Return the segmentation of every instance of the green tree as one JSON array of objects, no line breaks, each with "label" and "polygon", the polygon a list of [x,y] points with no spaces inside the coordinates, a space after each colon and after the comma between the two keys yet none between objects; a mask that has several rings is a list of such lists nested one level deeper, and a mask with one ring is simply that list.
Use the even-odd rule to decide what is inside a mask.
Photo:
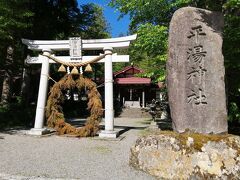
[{"label": "green tree", "polygon": [[239,117],[240,111],[240,61],[239,63],[240,55],[240,1],[238,0],[228,0],[223,6],[223,11],[225,15],[224,17],[225,19],[224,37],[223,46],[223,50],[225,62],[226,72],[227,87],[228,101],[228,107],[229,119],[236,122],[237,120],[240,124],[240,115]]},{"label": "green tree", "polygon": [[145,70],[143,74],[140,75],[144,77],[149,77],[153,79],[155,82],[162,81],[165,79],[165,66],[166,62],[167,44],[167,38],[168,34],[167,30],[168,30],[166,26],[157,25],[153,25],[150,23],[145,23],[147,24],[140,25],[137,32],[138,32],[138,37],[137,39],[131,47],[130,50],[131,55],[132,59],[131,60],[140,67]]},{"label": "green tree", "polygon": [[[130,26],[130,33],[137,33],[138,37],[131,47],[129,52],[130,52],[131,61],[132,61],[141,68],[145,70],[145,73],[140,76],[146,77],[150,77],[154,81],[164,81],[165,77],[165,67],[167,55],[167,47],[168,27],[171,17],[174,11],[174,6],[170,1],[162,0],[147,0],[143,1],[133,0],[111,0],[110,6],[117,8],[121,13],[120,17],[126,14],[130,14],[131,21]],[[182,6],[186,3],[184,2],[175,5]]]},{"label": "green tree", "polygon": [[20,38],[25,34],[26,30],[30,27],[31,27],[31,23],[29,23],[30,19],[33,15],[33,13],[28,9],[29,5],[29,0],[24,0],[20,1],[12,0],[4,1],[6,0],[0,0],[0,50],[1,48],[0,57],[0,61],[1,65],[3,65],[6,57],[6,50],[8,46],[16,46],[19,42]]},{"label": "green tree", "polygon": [[81,36],[87,39],[91,39],[108,38],[110,37],[109,30],[109,26],[103,14],[103,8],[98,5],[93,3],[88,3],[90,4],[82,5],[80,8],[81,15],[83,23],[79,24],[80,25],[80,29],[79,31]]},{"label": "green tree", "polygon": [[104,38],[109,36],[107,23],[104,17],[102,8],[97,5],[92,3],[79,6],[76,0],[63,1],[55,0],[50,1],[48,0],[36,0],[31,2],[31,9],[34,13],[33,22],[33,26],[30,38],[35,39],[67,39],[71,36],[80,36],[83,38]]},{"label": "green tree", "polygon": [[154,25],[161,25],[168,26],[168,25],[173,14],[176,9],[184,6],[188,4],[190,0],[179,0],[175,1],[171,0],[143,0],[145,1],[139,0],[112,0],[109,5],[113,7],[114,7],[121,12],[121,17],[127,14],[129,14],[131,19],[130,28],[130,30],[136,30],[139,25],[147,23],[150,23]]},{"label": "green tree", "polygon": [[0,0],[0,47],[1,51],[0,56],[0,61],[1,67],[4,71],[3,84],[1,99],[1,104],[4,105],[8,104],[9,99],[11,91],[11,86],[13,73],[16,68],[14,65],[19,54],[23,54],[18,49],[20,43],[20,39],[31,25],[29,22],[30,17],[32,17],[33,13],[27,9],[29,1],[27,0],[18,1],[14,0],[4,1],[5,0]]},{"label": "green tree", "polygon": [[77,21],[80,13],[77,2],[76,0],[61,1],[57,0],[36,0],[30,2],[30,7],[29,7],[32,12],[34,12],[34,15],[32,19],[32,23],[33,25],[29,34],[28,33],[28,38],[37,39],[44,39],[42,40],[51,39],[59,39],[67,37],[70,33],[71,32],[75,31],[77,25]]}]

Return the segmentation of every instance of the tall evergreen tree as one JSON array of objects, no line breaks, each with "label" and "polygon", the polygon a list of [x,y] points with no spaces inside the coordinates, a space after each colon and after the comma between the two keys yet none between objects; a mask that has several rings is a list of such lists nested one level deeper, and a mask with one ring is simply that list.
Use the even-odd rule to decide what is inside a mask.
[{"label": "tall evergreen tree", "polygon": [[59,0],[51,0],[53,1],[45,0],[36,0],[31,2],[31,11],[34,12],[32,32],[30,38],[35,39],[67,39],[71,36],[81,36],[84,38],[103,38],[108,36],[107,25],[106,21],[103,15],[102,10],[98,5],[91,3],[82,5],[78,7],[78,4],[76,0],[63,1]]},{"label": "tall evergreen tree", "polygon": [[81,21],[78,32],[80,32],[80,35],[87,39],[91,39],[108,38],[110,37],[109,32],[109,27],[105,18],[103,14],[103,9],[99,6],[93,3],[91,3],[84,5],[80,6],[80,19]]},{"label": "tall evergreen tree", "polygon": [[20,52],[15,50],[18,46],[20,44],[20,40],[23,35],[27,29],[32,25],[29,22],[29,18],[33,16],[32,12],[28,10],[28,6],[29,0],[16,1],[18,0],[10,0],[6,1],[4,0],[0,0],[0,50],[1,48],[0,57],[0,63],[4,73],[2,93],[1,100],[1,104],[6,105],[8,102],[10,94],[11,86],[13,71],[15,68],[14,64],[16,59],[16,53],[12,52]]}]

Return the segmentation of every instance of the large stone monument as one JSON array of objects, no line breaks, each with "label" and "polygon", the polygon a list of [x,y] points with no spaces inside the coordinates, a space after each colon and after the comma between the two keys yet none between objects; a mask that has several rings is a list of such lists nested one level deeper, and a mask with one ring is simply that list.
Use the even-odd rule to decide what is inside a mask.
[{"label": "large stone monument", "polygon": [[167,64],[167,85],[169,97],[169,102],[174,131],[183,132],[188,130],[200,133],[220,133],[227,132],[227,122],[226,101],[224,77],[225,73],[224,66],[224,61],[222,53],[222,29],[224,24],[223,20],[223,16],[219,13],[197,8],[188,7],[177,10],[174,14],[170,25],[169,40],[169,58]]}]

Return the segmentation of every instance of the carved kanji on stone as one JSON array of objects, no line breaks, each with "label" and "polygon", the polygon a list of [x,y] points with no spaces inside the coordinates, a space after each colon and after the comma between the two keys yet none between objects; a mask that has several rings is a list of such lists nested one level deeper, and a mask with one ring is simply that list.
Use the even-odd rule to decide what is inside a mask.
[{"label": "carved kanji on stone", "polygon": [[191,71],[187,73],[187,80],[191,80],[191,81],[193,84],[198,77],[198,79],[199,84],[201,84],[205,77],[206,71],[208,71],[204,68],[200,66],[197,68],[192,68],[192,69]]},{"label": "carved kanji on stone", "polygon": [[197,105],[202,105],[207,104],[206,97],[206,96],[201,88],[200,87],[197,91],[197,93],[193,90],[192,89],[192,94],[187,97],[188,99],[188,103],[193,103]]},{"label": "carved kanji on stone", "polygon": [[199,25],[191,28],[193,30],[190,31],[190,35],[186,36],[189,38],[195,37],[196,43],[200,42],[199,41],[199,36],[205,36],[206,34],[207,33],[203,32],[202,27],[203,26]]},{"label": "carved kanji on stone", "polygon": [[207,52],[205,51],[203,51],[203,46],[201,45],[197,45],[199,46],[194,46],[193,50],[192,48],[189,48],[189,51],[187,51],[188,57],[187,59],[190,61],[191,61],[195,63],[199,63],[201,66],[204,62],[202,61],[204,61],[204,57],[205,57]]}]

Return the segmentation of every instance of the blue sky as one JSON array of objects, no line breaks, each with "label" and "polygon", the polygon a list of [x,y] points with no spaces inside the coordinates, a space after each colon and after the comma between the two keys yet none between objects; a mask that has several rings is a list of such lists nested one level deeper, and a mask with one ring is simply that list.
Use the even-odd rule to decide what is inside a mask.
[{"label": "blue sky", "polygon": [[107,5],[109,1],[110,0],[78,0],[78,4],[81,5],[81,4],[94,3],[100,5],[104,10],[104,15],[106,19],[109,24],[110,28],[110,30],[112,37],[117,37],[122,33],[126,35],[128,31],[128,28],[130,21],[129,15],[125,16],[119,20],[118,19],[118,18],[120,14],[116,9],[112,8],[111,8],[108,6]]}]

